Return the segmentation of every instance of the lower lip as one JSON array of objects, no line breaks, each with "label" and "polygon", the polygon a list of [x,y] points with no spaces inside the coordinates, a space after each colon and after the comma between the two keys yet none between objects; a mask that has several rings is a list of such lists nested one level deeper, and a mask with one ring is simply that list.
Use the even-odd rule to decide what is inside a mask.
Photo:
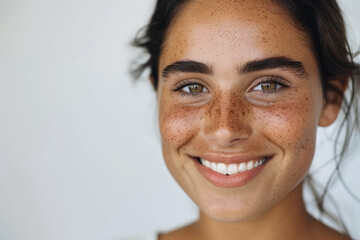
[{"label": "lower lip", "polygon": [[272,158],[269,158],[261,165],[250,170],[248,170],[232,175],[224,175],[214,171],[209,168],[206,167],[200,163],[199,163],[197,159],[193,158],[196,164],[196,166],[198,170],[209,182],[218,187],[225,188],[231,188],[240,187],[246,184],[256,177],[258,175],[271,159]]}]

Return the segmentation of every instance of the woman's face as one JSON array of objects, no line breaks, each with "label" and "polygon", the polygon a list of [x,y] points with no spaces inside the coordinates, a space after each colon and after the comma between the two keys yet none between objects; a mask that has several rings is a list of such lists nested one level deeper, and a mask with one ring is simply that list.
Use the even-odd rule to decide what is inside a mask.
[{"label": "woman's face", "polygon": [[304,178],[312,161],[315,146],[316,128],[322,117],[324,105],[317,63],[303,33],[294,26],[291,18],[279,8],[263,1],[236,1],[196,0],[184,6],[168,31],[159,63],[159,83],[158,90],[159,120],[163,153],[167,166],[176,180],[203,212],[215,219],[222,221],[242,221],[258,215],[273,206],[296,187]]}]

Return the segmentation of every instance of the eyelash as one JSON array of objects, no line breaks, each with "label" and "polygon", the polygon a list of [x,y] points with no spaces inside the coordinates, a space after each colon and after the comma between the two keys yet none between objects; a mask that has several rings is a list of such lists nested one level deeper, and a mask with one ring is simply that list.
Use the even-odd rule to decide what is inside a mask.
[{"label": "eyelash", "polygon": [[[287,88],[291,86],[291,85],[282,78],[277,76],[267,76],[259,81],[254,87],[252,87],[252,91],[260,91],[262,95],[263,94],[275,94],[280,91],[285,90],[282,88]],[[274,90],[263,91],[261,90],[253,90],[255,88],[261,85],[266,83],[268,84],[270,83],[274,83],[280,86],[280,87]]]},{"label": "eyelash", "polygon": [[183,96],[196,96],[200,94],[198,93],[196,93],[186,92],[181,89],[183,89],[188,86],[194,85],[198,85],[203,87],[203,88],[207,90],[206,92],[200,92],[203,93],[209,92],[208,88],[204,86],[204,85],[193,80],[186,80],[178,83],[177,82],[173,90],[175,92],[181,92],[179,93]]},{"label": "eyelash", "polygon": [[[280,77],[276,76],[267,76],[262,79],[253,87],[250,89],[255,92],[259,91],[262,94],[267,94],[265,95],[271,94],[275,94],[278,92],[284,90],[281,88],[287,88],[291,86],[291,85]],[[196,93],[186,92],[181,89],[183,89],[188,86],[194,85],[198,85],[201,86],[209,92],[209,91],[204,85],[193,80],[184,80],[184,81],[177,83],[176,84],[173,90],[175,92],[180,92],[182,96],[196,96],[200,93]],[[274,83],[280,86],[280,87],[275,90],[264,91],[262,90],[253,90],[255,88],[266,83]],[[203,93],[205,92],[200,92]]]}]

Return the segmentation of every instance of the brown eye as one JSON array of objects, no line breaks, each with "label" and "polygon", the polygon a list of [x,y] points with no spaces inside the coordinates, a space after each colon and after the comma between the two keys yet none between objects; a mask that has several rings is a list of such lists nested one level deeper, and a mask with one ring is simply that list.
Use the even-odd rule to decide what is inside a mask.
[{"label": "brown eye", "polygon": [[206,88],[203,86],[199,84],[190,84],[186,86],[183,89],[183,91],[194,94],[199,93],[208,92]]},{"label": "brown eye", "polygon": [[263,91],[276,90],[277,88],[277,83],[271,82],[273,83],[263,83],[262,82],[261,87]]},{"label": "brown eye", "polygon": [[254,91],[258,91],[269,92],[278,90],[278,89],[283,86],[282,85],[276,82],[262,82],[264,83],[260,83],[255,87],[253,89]]},{"label": "brown eye", "polygon": [[190,85],[188,86],[190,94],[191,93],[201,93],[203,91],[204,87],[200,85],[194,84],[192,85]]}]

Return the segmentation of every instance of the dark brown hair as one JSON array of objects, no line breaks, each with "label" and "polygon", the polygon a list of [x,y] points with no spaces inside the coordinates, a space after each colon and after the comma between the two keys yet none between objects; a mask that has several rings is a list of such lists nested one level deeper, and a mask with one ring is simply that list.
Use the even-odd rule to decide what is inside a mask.
[{"label": "dark brown hair", "polygon": [[[316,58],[320,72],[324,96],[328,103],[333,103],[342,104],[343,113],[339,128],[335,139],[334,154],[334,158],[336,166],[321,194],[316,189],[316,183],[312,177],[308,175],[307,179],[317,202],[317,206],[320,212],[326,215],[341,225],[347,234],[347,231],[341,220],[337,219],[324,209],[324,200],[328,192],[330,185],[336,177],[342,179],[339,167],[343,159],[351,138],[354,127],[359,127],[359,120],[358,103],[360,79],[360,66],[354,62],[353,55],[346,37],[346,31],[344,22],[340,8],[335,0],[269,0],[281,7],[293,19],[295,26],[307,36],[308,43],[312,50]],[[150,68],[150,73],[152,77],[155,90],[157,89],[158,77],[158,69],[159,59],[164,41],[168,30],[172,21],[184,5],[191,0],[158,0],[152,17],[148,25],[139,32],[133,43],[134,46],[144,49],[149,56],[146,62],[138,65],[132,72],[137,79],[145,69]],[[343,143],[339,151],[338,149],[338,142],[342,134],[344,134]],[[348,87],[347,94],[344,95],[342,89],[347,84]],[[342,182],[351,195],[352,193],[342,181]],[[357,196],[353,196],[357,201]]]}]

